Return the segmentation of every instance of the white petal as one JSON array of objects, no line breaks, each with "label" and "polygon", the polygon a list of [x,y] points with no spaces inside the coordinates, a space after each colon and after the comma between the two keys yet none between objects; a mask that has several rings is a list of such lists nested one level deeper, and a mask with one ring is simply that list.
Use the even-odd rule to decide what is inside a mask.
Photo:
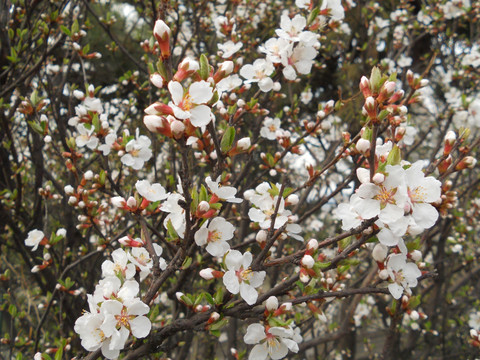
[{"label": "white petal", "polygon": [[211,120],[211,114],[212,116],[211,108],[206,105],[198,105],[190,110],[191,115],[190,120],[192,125],[199,127],[206,126]]},{"label": "white petal", "polygon": [[243,299],[248,303],[246,304],[253,305],[257,301],[258,295],[257,291],[250,285],[249,285],[244,282],[243,281],[240,285],[240,294]]},{"label": "white petal", "polygon": [[399,299],[402,295],[404,290],[403,287],[395,283],[387,285],[390,292],[395,299]]},{"label": "white petal", "polygon": [[249,355],[248,360],[264,360],[268,358],[268,353],[265,345],[263,344],[259,344],[255,346],[254,346]]},{"label": "white petal", "polygon": [[201,104],[206,103],[212,98],[213,94],[213,90],[209,83],[203,80],[202,81],[193,83],[190,87],[189,89],[189,93],[191,96],[191,100],[196,104]]},{"label": "white petal", "polygon": [[168,85],[168,88],[170,92],[173,101],[175,105],[179,105],[183,99],[183,89],[182,85],[178,82],[174,81],[170,81]]},{"label": "white petal", "polygon": [[250,324],[247,329],[247,332],[244,337],[244,342],[247,344],[255,344],[259,342],[265,338],[266,336],[263,325],[254,323],[256,324]]},{"label": "white petal", "polygon": [[238,293],[240,289],[240,285],[239,284],[238,279],[235,274],[234,271],[229,271],[224,274],[223,279],[224,284],[228,291],[233,294],[237,294]]},{"label": "white petal", "polygon": [[135,337],[139,338],[143,338],[147,336],[150,332],[151,328],[151,323],[149,319],[147,317],[143,316],[138,316],[132,320],[129,321],[132,333]]}]

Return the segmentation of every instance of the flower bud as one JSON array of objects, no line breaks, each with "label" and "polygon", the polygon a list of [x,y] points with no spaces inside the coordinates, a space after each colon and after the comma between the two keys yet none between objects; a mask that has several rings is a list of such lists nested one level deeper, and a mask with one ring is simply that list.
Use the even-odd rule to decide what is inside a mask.
[{"label": "flower bud", "polygon": [[262,243],[266,242],[268,234],[266,230],[260,230],[256,235],[256,241],[261,244]]},{"label": "flower bud", "polygon": [[136,208],[137,206],[137,202],[134,197],[130,196],[127,200],[126,204],[127,204],[128,207],[132,208]]},{"label": "flower bud", "polygon": [[182,122],[178,120],[174,120],[170,125],[172,134],[173,134],[176,139],[180,139],[183,135],[185,130],[185,126]]},{"label": "flower bud", "polygon": [[304,255],[301,261],[301,265],[309,269],[310,269],[314,266],[315,262],[315,261],[312,256],[308,255]]},{"label": "flower bud", "polygon": [[299,200],[299,199],[298,195],[294,194],[290,194],[286,199],[286,203],[287,203],[294,206],[298,204]]},{"label": "flower bud", "polygon": [[384,245],[379,243],[377,244],[376,244],[372,252],[372,257],[373,257],[375,261],[383,263],[388,253],[388,248]]},{"label": "flower bud", "polygon": [[266,300],[265,305],[266,309],[271,312],[277,310],[279,305],[278,300],[275,296],[271,296]]},{"label": "flower bud", "polygon": [[423,256],[421,252],[422,251],[417,250],[413,250],[410,254],[412,260],[416,262],[421,261]]},{"label": "flower bud", "polygon": [[385,180],[385,175],[381,173],[376,173],[373,177],[372,179],[374,183],[379,184],[384,182]]},{"label": "flower bud", "polygon": [[89,169],[86,173],[85,171],[84,178],[87,180],[91,180],[93,177],[93,172],[90,170]]},{"label": "flower bud", "polygon": [[317,240],[315,239],[310,239],[308,242],[306,247],[308,252],[309,251],[312,252],[317,250],[319,245]]},{"label": "flower bud", "polygon": [[150,75],[150,82],[159,89],[163,87],[163,83],[164,81],[161,75],[157,73],[153,73],[155,74]]},{"label": "flower bud", "polygon": [[64,238],[66,236],[67,232],[65,228],[61,228],[56,231],[56,236],[58,236]]},{"label": "flower bud", "polygon": [[251,141],[249,137],[247,137],[240,139],[237,143],[237,148],[241,151],[247,151],[251,146]]},{"label": "flower bud", "polygon": [[159,45],[161,52],[163,58],[168,58],[170,55],[170,46],[169,41],[171,33],[171,31],[164,21],[160,20],[157,20],[154,27],[153,33]]},{"label": "flower bud", "polygon": [[[114,206],[118,208],[123,208],[126,204],[126,202],[124,198],[120,196],[116,196],[111,198],[111,201]],[[75,199],[76,201],[76,198]]]},{"label": "flower bud", "polygon": [[203,279],[208,280],[212,280],[214,277],[213,272],[214,270],[210,268],[208,268],[200,270],[199,274]]},{"label": "flower bud", "polygon": [[384,280],[388,279],[389,275],[388,276],[388,271],[385,269],[384,269],[380,271],[379,272],[378,274],[380,279]]},{"label": "flower bud", "polygon": [[417,311],[413,310],[414,311],[411,311],[409,315],[411,319],[415,321],[419,319],[419,315]]},{"label": "flower bud", "polygon": [[474,168],[477,162],[476,158],[475,158],[471,156],[467,156],[461,160],[456,166],[455,168],[457,171],[462,170],[467,168],[470,169]]},{"label": "flower bud", "polygon": [[356,146],[356,150],[363,154],[364,154],[369,150],[371,145],[369,140],[361,138],[357,141]]}]

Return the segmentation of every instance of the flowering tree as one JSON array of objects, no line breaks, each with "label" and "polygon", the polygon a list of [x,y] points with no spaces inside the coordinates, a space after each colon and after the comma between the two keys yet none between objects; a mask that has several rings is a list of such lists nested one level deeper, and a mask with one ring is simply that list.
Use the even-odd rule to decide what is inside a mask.
[{"label": "flowering tree", "polygon": [[360,358],[375,353],[384,358],[473,356],[480,346],[479,266],[477,245],[480,176],[476,162],[480,140],[479,31],[480,6],[467,0],[373,2],[348,0],[236,1],[160,1],[124,3],[71,0],[63,2],[7,2],[2,5],[0,96],[1,136],[0,208],[2,221],[1,256],[1,356],[42,359],[151,358],[198,359]]}]

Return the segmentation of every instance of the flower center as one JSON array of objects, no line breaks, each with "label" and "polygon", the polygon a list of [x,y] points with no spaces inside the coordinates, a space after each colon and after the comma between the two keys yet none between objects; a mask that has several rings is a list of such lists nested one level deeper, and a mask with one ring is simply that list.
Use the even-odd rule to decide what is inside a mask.
[{"label": "flower center", "polygon": [[192,102],[191,95],[187,93],[184,97],[183,99],[180,107],[184,110],[189,112],[192,106]]},{"label": "flower center", "polygon": [[421,186],[419,186],[412,191],[412,190],[408,189],[408,194],[412,202],[424,202],[427,194],[425,188],[424,188]]},{"label": "flower center", "polygon": [[389,203],[391,204],[395,204],[396,203],[394,197],[397,191],[397,188],[392,189],[388,189],[383,186],[380,186],[380,192],[373,198],[380,201],[382,206],[384,206]]}]

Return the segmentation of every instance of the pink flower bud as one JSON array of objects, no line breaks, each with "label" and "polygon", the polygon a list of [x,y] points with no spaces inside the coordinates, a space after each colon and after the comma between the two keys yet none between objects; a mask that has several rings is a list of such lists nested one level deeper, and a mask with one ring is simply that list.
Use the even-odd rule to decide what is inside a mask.
[{"label": "pink flower bud", "polygon": [[137,206],[137,202],[134,197],[130,196],[127,200],[126,204],[127,204],[128,207],[132,208],[136,208]]},{"label": "pink flower bud", "polygon": [[170,46],[169,41],[171,33],[171,31],[164,21],[160,20],[157,20],[154,27],[153,33],[159,45],[161,52],[163,58],[168,58],[170,55]]},{"label": "pink flower bud", "polygon": [[173,134],[176,139],[178,139],[182,137],[184,133],[185,129],[185,125],[181,121],[177,120],[174,120],[170,125],[172,134]]},{"label": "pink flower bud", "polygon": [[416,262],[421,261],[423,256],[421,252],[422,251],[417,250],[413,250],[410,254],[412,260]]}]

